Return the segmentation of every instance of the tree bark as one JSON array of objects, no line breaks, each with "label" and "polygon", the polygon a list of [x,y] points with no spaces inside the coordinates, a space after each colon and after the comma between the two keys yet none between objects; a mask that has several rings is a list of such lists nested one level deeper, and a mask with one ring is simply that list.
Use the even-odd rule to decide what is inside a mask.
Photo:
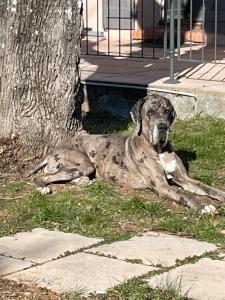
[{"label": "tree bark", "polygon": [[1,123],[0,130],[0,138],[16,136],[29,154],[41,155],[63,139],[73,135],[82,128],[81,123],[81,113],[82,91],[80,83],[80,72],[79,68],[80,50],[81,6],[81,0],[1,0],[0,5],[0,119]]}]

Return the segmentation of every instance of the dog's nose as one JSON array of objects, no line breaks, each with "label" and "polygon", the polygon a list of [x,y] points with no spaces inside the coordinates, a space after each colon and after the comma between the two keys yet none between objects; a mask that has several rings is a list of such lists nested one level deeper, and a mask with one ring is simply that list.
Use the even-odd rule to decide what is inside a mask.
[{"label": "dog's nose", "polygon": [[168,128],[166,123],[159,123],[157,126],[159,131],[162,131],[160,132],[165,131],[168,129],[166,128]]}]

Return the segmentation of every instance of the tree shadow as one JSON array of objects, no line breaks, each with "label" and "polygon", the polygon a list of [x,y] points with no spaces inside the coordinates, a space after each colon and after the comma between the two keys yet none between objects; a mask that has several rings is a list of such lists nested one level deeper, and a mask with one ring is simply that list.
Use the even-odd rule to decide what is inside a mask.
[{"label": "tree shadow", "polygon": [[87,131],[92,134],[112,134],[119,131],[127,130],[128,128],[129,120],[127,119],[122,119],[116,116],[113,116],[109,111],[105,110],[106,111],[100,110],[102,111],[91,111],[87,113],[86,114],[83,118],[83,128]]}]

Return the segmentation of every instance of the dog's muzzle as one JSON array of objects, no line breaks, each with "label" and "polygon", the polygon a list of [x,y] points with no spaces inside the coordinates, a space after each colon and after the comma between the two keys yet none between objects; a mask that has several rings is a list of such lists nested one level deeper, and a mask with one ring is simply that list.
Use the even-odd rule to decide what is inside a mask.
[{"label": "dog's muzzle", "polygon": [[164,134],[166,132],[167,132],[168,127],[166,123],[160,123],[157,125],[159,132],[159,133]]},{"label": "dog's muzzle", "polygon": [[154,125],[152,133],[150,137],[150,141],[154,146],[158,144],[162,145],[160,146],[165,146],[167,144],[168,136],[169,126],[164,122],[160,122]]}]

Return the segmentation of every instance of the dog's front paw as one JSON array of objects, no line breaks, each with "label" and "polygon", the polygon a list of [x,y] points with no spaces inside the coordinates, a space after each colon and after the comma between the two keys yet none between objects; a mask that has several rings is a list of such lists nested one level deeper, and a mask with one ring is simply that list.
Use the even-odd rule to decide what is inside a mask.
[{"label": "dog's front paw", "polygon": [[217,211],[214,205],[203,205],[201,208],[200,212],[202,215],[205,214],[213,214],[217,213]]},{"label": "dog's front paw", "polygon": [[38,187],[37,190],[38,191],[42,194],[44,195],[48,195],[51,194],[52,190],[51,192],[51,189],[47,186],[43,187]]}]

